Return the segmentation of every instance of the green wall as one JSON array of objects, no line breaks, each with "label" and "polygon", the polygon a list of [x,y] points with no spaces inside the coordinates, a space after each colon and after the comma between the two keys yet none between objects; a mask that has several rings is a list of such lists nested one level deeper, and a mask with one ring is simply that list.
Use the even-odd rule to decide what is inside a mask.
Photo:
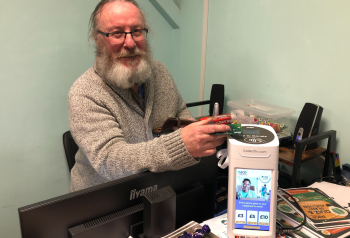
[{"label": "green wall", "polygon": [[[183,0],[181,1],[176,1],[180,9],[180,28],[174,30],[173,34],[174,34],[173,58],[174,60],[172,65],[174,69],[172,73],[178,88],[181,93],[183,98],[187,103],[199,101],[200,95],[200,76],[201,68],[202,46],[203,4],[203,0]],[[198,116],[198,107],[194,107],[189,109],[194,117]],[[209,110],[203,112],[205,113]]]},{"label": "green wall", "polygon": [[[67,110],[67,93],[73,82],[93,64],[94,54],[87,41],[87,26],[90,14],[99,0],[55,1],[51,0],[13,1],[0,0],[0,27],[2,35],[0,39],[0,70],[1,74],[0,101],[0,237],[20,237],[17,208],[26,205],[64,194],[69,192],[69,175],[62,144],[62,134],[69,129]],[[337,151],[341,154],[342,163],[350,162],[346,148],[348,141],[347,113],[346,106],[349,100],[350,52],[350,17],[348,13],[350,2],[345,0],[274,1],[270,0],[258,1],[210,0],[209,13],[205,89],[205,99],[209,99],[211,84],[224,83],[226,90],[226,101],[247,98],[254,98],[296,109],[296,113],[291,119],[290,128],[294,128],[296,121],[305,102],[313,102],[324,107],[321,131],[332,129],[337,130]],[[149,35],[155,58],[163,62],[170,70],[186,102],[199,101],[199,93],[203,14],[203,0],[173,0],[180,10],[179,28],[174,30],[148,0],[138,0],[145,11],[152,30]],[[196,115],[199,109],[195,108],[191,111]]]},{"label": "green wall", "polygon": [[0,70],[1,74],[0,103],[0,237],[20,237],[19,222],[16,208],[69,192],[69,175],[62,144],[62,133],[68,130],[67,97],[68,90],[76,78],[89,68],[93,61],[93,57],[87,43],[87,24],[91,10],[97,1],[46,1],[42,0],[24,1],[0,1],[0,27],[1,31],[0,46]]},{"label": "green wall", "polygon": [[347,125],[349,114],[347,106],[350,100],[350,17],[349,13],[350,1],[312,0],[276,1],[270,0],[256,1],[217,0],[209,2],[209,17],[205,88],[205,95],[210,95],[209,86],[213,83],[225,83],[226,101],[248,98],[253,98],[295,109],[297,113],[292,116],[289,128],[292,133],[298,117],[303,107],[306,102],[316,103],[324,108],[320,131],[337,130],[337,150],[340,154],[341,163],[350,163],[350,152],[346,149],[349,143],[348,136],[350,129]]},{"label": "green wall", "polygon": [[[17,208],[64,194],[69,192],[70,177],[62,143],[62,134],[69,129],[67,107],[67,97],[70,87],[77,78],[93,65],[94,59],[93,49],[89,45],[87,39],[89,17],[99,0],[65,0],[57,1],[53,0],[9,1],[0,0],[0,27],[1,31],[0,46],[0,70],[1,74],[0,99],[0,237],[20,238],[20,229]],[[148,0],[139,0],[140,5],[146,12],[152,31],[149,35],[155,58],[161,61],[173,72],[173,30]]]}]

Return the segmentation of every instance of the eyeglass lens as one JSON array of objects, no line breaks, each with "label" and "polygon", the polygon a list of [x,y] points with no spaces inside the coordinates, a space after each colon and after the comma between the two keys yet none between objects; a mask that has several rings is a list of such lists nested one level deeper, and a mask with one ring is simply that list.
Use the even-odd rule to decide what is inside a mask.
[{"label": "eyeglass lens", "polygon": [[141,41],[145,40],[146,34],[144,30],[135,30],[137,31],[129,32],[120,32],[112,33],[109,35],[109,39],[112,45],[113,44],[118,44],[123,43],[125,39],[127,34],[131,34],[132,37],[134,41]]}]

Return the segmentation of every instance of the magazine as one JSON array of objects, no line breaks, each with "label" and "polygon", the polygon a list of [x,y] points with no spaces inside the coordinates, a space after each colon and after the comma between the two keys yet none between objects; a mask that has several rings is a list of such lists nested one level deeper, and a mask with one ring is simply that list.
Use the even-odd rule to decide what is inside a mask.
[{"label": "magazine", "polygon": [[[276,224],[284,228],[289,228],[291,229],[295,227],[296,226],[289,223],[284,219],[282,218],[277,214],[276,220]],[[293,235],[297,237],[308,238],[314,234],[310,233],[309,233],[298,230],[292,232],[294,233]]]},{"label": "magazine", "polygon": [[306,218],[307,223],[315,229],[318,230],[322,230],[330,228],[345,227],[350,226],[350,216],[349,212],[337,203],[331,198],[320,190],[316,188],[299,188],[297,189],[289,189],[285,190],[292,195],[299,205],[302,210],[298,209],[294,201],[290,196],[283,192],[284,190],[279,190],[278,193],[281,197],[295,212],[301,216],[303,216],[303,211],[305,212]]},{"label": "magazine", "polygon": [[[350,235],[350,224],[346,221],[336,221],[332,223],[328,222],[324,226],[320,225],[315,226],[309,223],[309,218],[306,223],[301,229],[304,233],[314,236],[312,237],[346,237]],[[303,215],[299,213],[297,208],[289,205],[289,203],[278,196],[277,203],[277,216],[284,221],[290,223],[294,227],[298,226],[303,220]],[[323,194],[321,195],[329,197],[321,191],[315,191]],[[330,205],[337,205],[332,199],[333,203]],[[342,209],[344,208],[339,207]]]}]

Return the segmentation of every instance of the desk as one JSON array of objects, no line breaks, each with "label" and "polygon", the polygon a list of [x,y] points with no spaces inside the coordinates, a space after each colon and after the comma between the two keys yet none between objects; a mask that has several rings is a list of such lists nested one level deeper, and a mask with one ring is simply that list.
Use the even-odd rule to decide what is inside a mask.
[{"label": "desk", "polygon": [[[317,182],[309,186],[311,188],[317,188],[321,190],[330,196],[333,197],[336,202],[345,208],[350,212],[349,204],[350,191],[350,187],[347,187],[333,184],[325,182]],[[227,233],[227,213],[226,213],[211,219],[207,221],[202,222],[201,225],[208,224],[211,229],[212,232],[216,235],[221,238],[228,238]],[[311,236],[309,237],[313,237],[315,236]]]},{"label": "desk", "polygon": [[[279,161],[285,164],[289,165],[293,167],[294,165],[295,151],[294,147],[280,147],[279,150]],[[304,163],[313,159],[319,156],[324,155],[325,155],[326,149],[322,147],[318,147],[318,148],[312,150],[304,151],[302,154],[301,163]]]},{"label": "desk", "polygon": [[[299,141],[295,143],[296,147],[295,149],[293,145],[279,148],[279,161],[285,164],[289,165],[293,167],[291,186],[292,188],[298,187],[298,183],[300,174],[300,168],[301,164],[323,155],[325,156],[325,162],[323,172],[323,177],[328,176],[329,167],[330,159],[330,151],[335,151],[336,131],[330,130],[331,131],[324,132],[318,135],[313,136]],[[316,149],[304,151],[305,146],[322,140],[324,139],[328,139],[327,148],[317,147]]]},{"label": "desk", "polygon": [[[319,157],[320,156],[325,156],[327,151],[326,149],[322,147],[318,147],[318,148],[312,150],[304,151],[301,156],[301,160],[299,162],[295,163],[295,150],[293,146],[290,146],[286,147],[279,147],[279,162],[286,164],[292,167],[293,168],[293,172],[291,180],[291,187],[298,187],[300,172],[300,168],[301,164],[311,160]],[[328,171],[328,166],[324,165],[324,170]]]}]

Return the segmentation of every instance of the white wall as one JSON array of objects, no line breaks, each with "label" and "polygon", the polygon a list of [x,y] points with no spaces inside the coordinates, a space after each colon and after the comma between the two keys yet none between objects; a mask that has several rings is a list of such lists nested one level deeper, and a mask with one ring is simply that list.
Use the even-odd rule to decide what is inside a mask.
[{"label": "white wall", "polygon": [[[21,1],[17,0],[7,1],[0,0],[0,27],[1,31],[0,44],[0,79],[1,83],[0,90],[0,237],[7,237],[16,238],[20,237],[20,229],[17,208],[64,194],[69,192],[70,177],[62,143],[62,134],[69,129],[67,107],[67,99],[69,88],[78,77],[91,67],[94,61],[94,54],[87,41],[89,17],[99,0],[81,0],[67,1],[41,0]],[[149,1],[139,0],[141,7],[146,11],[152,31],[149,35],[155,58],[163,62],[172,71],[173,30]]]},{"label": "white wall", "polygon": [[349,142],[348,136],[350,129],[347,125],[349,114],[347,108],[350,97],[349,91],[350,85],[350,16],[347,12],[350,8],[350,1],[311,0],[277,1],[271,0],[249,1],[227,0],[210,1],[206,72],[206,95],[210,95],[209,86],[214,83],[225,83],[226,101],[248,98],[253,98],[295,109],[297,113],[292,116],[289,128],[290,132],[294,132],[295,124],[305,103],[309,102],[321,105],[324,108],[320,131],[337,130],[337,147],[342,163],[350,163],[350,153],[347,149]]}]

